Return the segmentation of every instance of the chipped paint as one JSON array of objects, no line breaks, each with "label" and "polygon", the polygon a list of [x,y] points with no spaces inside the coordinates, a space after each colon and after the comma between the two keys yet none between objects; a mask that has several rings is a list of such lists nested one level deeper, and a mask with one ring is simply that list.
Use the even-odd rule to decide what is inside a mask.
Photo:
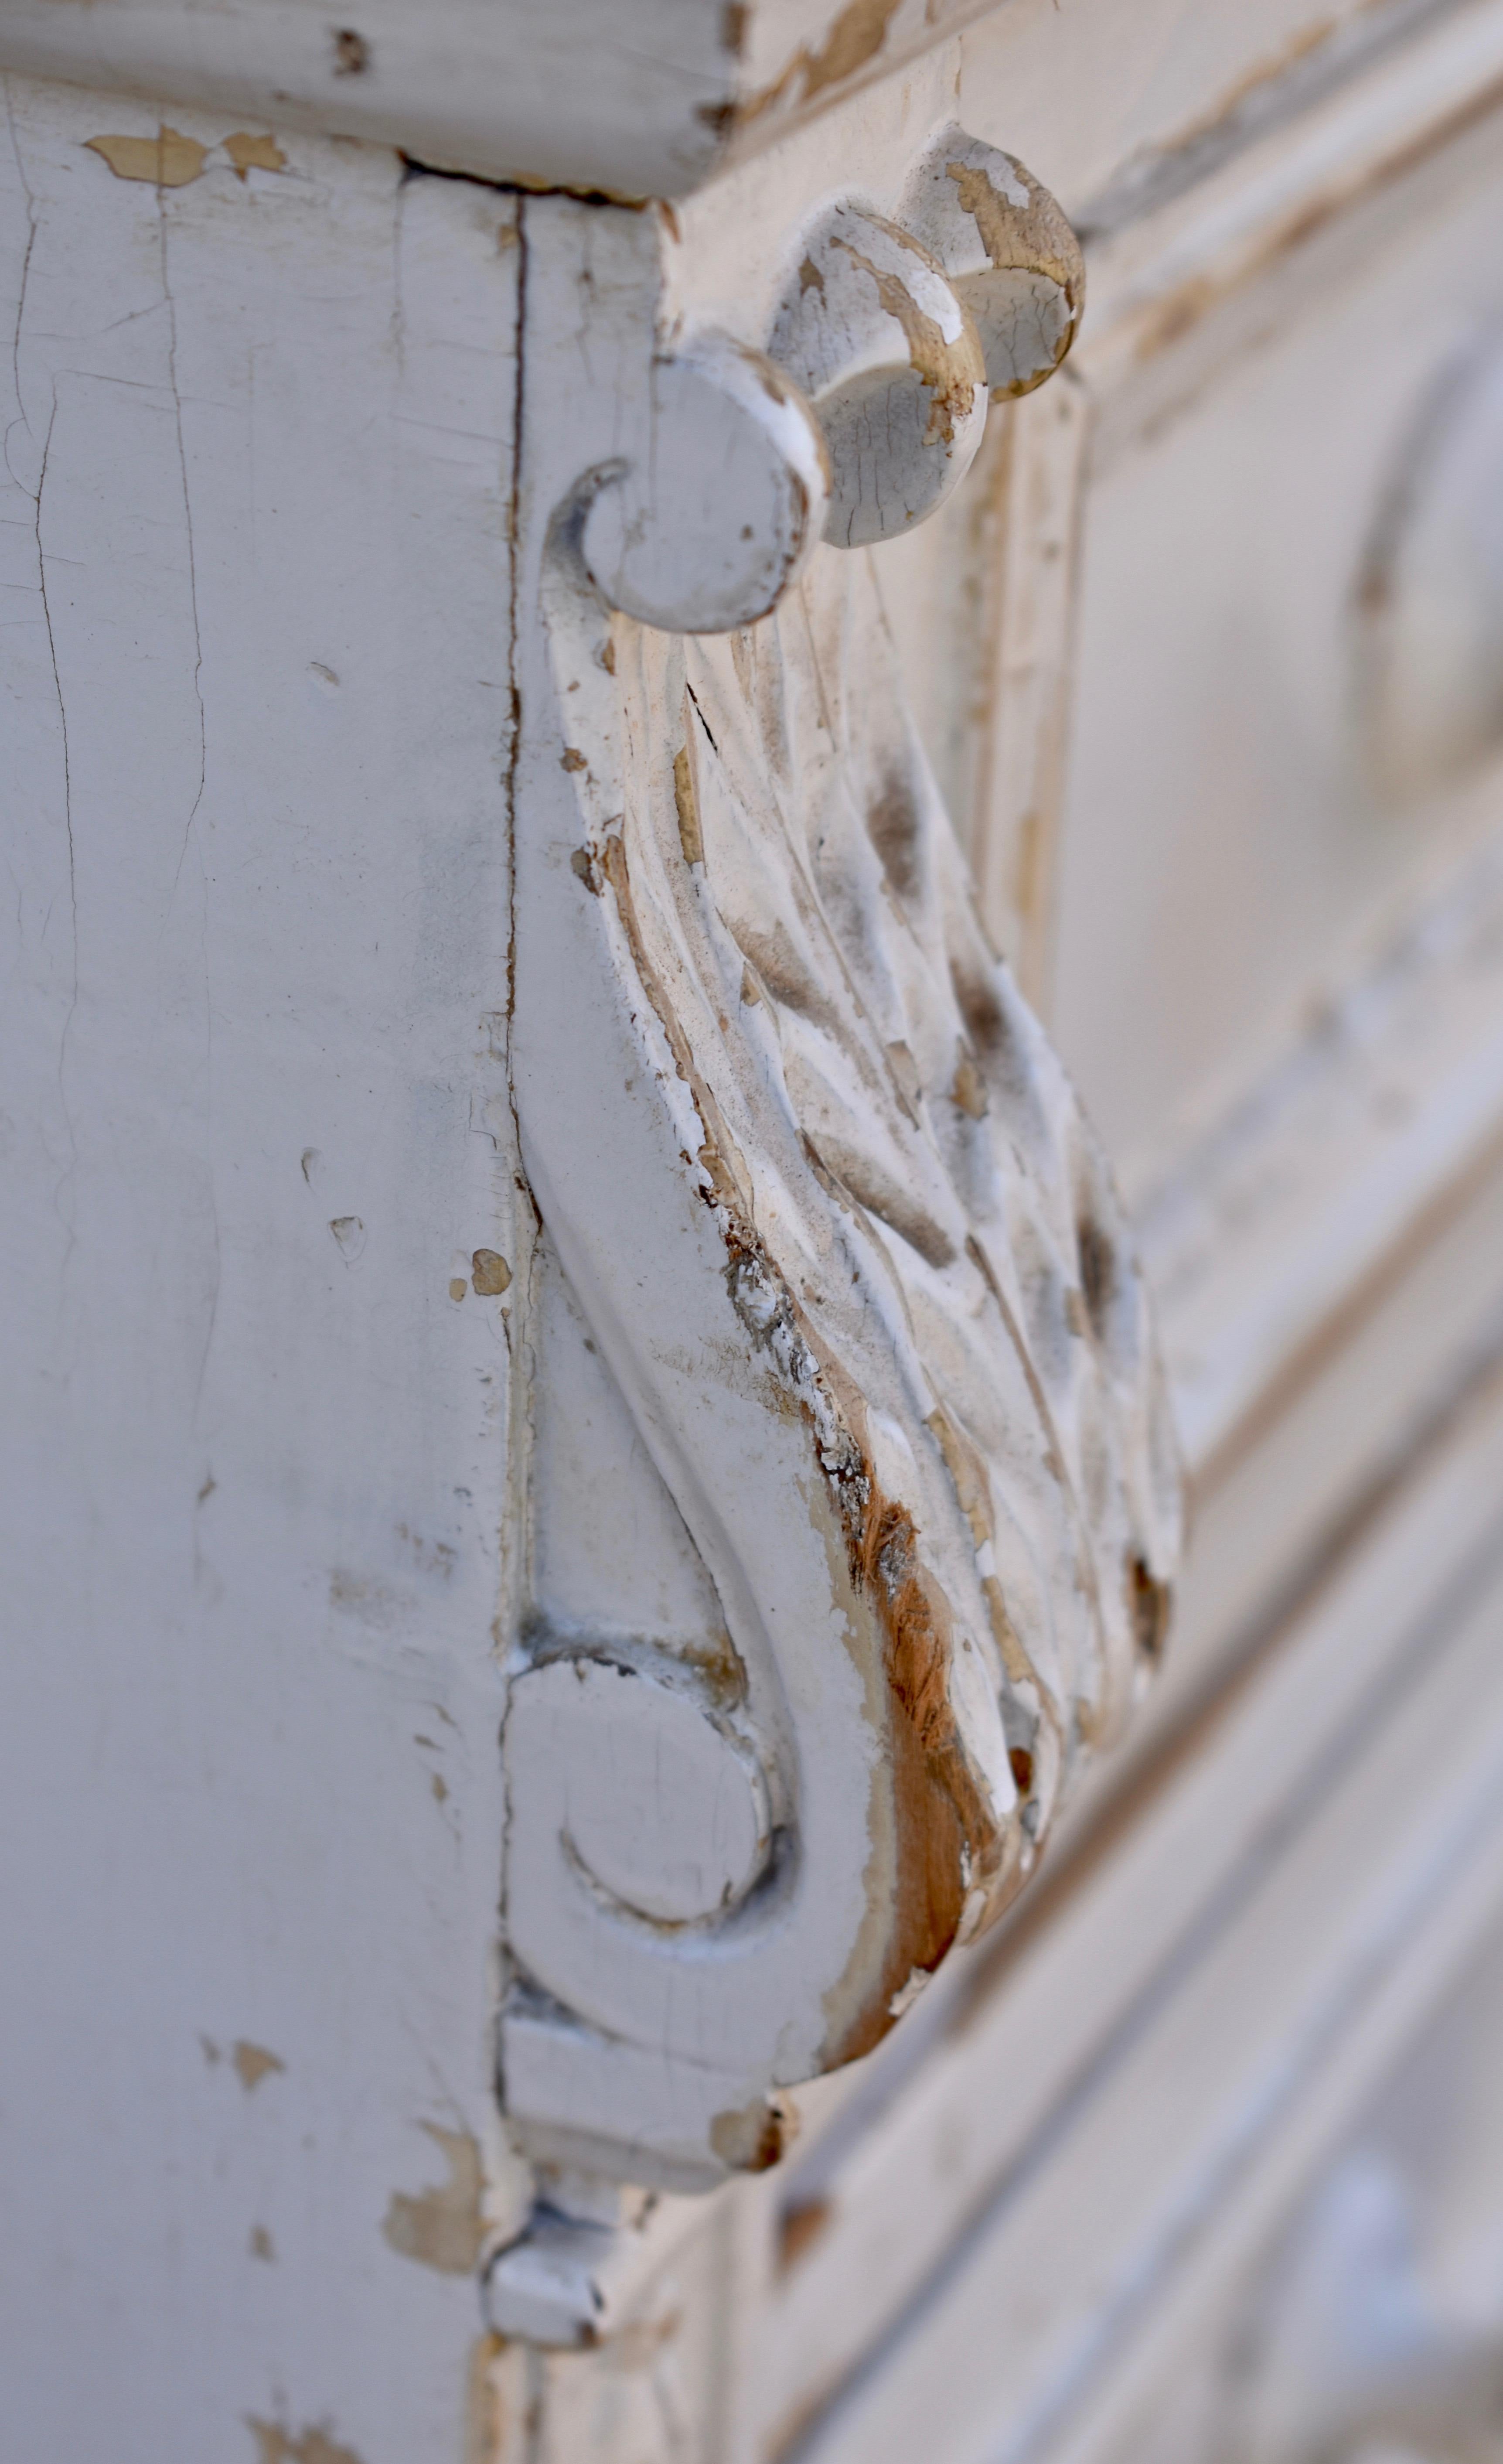
[{"label": "chipped paint", "polygon": [[[1012,182],[1003,188],[983,162],[948,160],[945,175],[954,184],[962,209],[973,220],[994,273],[1026,276],[1031,287],[1052,286],[1059,293],[1064,314],[1049,317],[1046,292],[1027,322],[1039,328],[1040,340],[1034,347],[1034,363],[1004,375],[988,362],[993,400],[1016,399],[1037,388],[1059,367],[1074,343],[1084,305],[1086,266],[1077,235],[1055,198],[1021,166],[1011,163]],[[1019,326],[1024,322],[1015,295],[1007,298],[1001,319],[1007,330],[998,336],[1004,366],[1015,357]],[[979,320],[987,316],[985,289],[977,284],[974,307]]]},{"label": "chipped paint", "polygon": [[155,139],[118,135],[99,135],[84,142],[87,147],[98,154],[118,179],[148,183],[161,188],[176,188],[189,184],[201,176],[209,149],[166,124],[160,125]]},{"label": "chipped paint", "polygon": [[511,1266],[500,1253],[486,1247],[479,1247],[472,1253],[471,1269],[473,1287],[478,1296],[488,1297],[504,1295],[509,1288],[512,1281]]},{"label": "chipped paint", "polygon": [[276,174],[286,167],[288,158],[270,134],[255,134],[239,130],[223,139],[223,146],[242,183],[248,182],[250,171],[254,168]]},{"label": "chipped paint", "polygon": [[800,2200],[784,2210],[779,2221],[776,2255],[777,2271],[780,2275],[793,2269],[824,2233],[833,2219],[835,2211],[833,2202],[828,2197],[815,2196]]},{"label": "chipped paint", "polygon": [[232,2050],[232,2064],[243,2087],[250,2094],[270,2075],[286,2073],[286,2063],[279,2056],[265,2047],[246,2039],[238,2039]]},{"label": "chipped paint", "polygon": [[901,0],[847,0],[817,45],[800,44],[774,79],[741,105],[734,116],[740,123],[750,123],[786,105],[802,106],[857,77],[879,58]]},{"label": "chipped paint", "polygon": [[[768,619],[729,636],[611,621],[556,510],[633,437],[630,235],[560,210],[535,228],[558,273],[589,263],[592,300],[610,296],[623,375],[561,442],[549,358],[525,433],[536,503],[517,526],[525,589],[545,619],[519,654],[527,779],[551,812],[547,829],[517,831],[516,1101],[572,1289],[713,1580],[748,1683],[722,1742],[759,1770],[773,1814],[768,1858],[730,1920],[709,1902],[668,1923],[601,1924],[599,1874],[577,1842],[570,1782],[640,1859],[624,1903],[652,1911],[675,1889],[672,1813],[611,1792],[611,1706],[565,1700],[562,1638],[516,1679],[509,1726],[508,1934],[524,1987],[502,2009],[502,2071],[517,2143],[536,2162],[590,2165],[677,2191],[776,2156],[771,2092],[863,2053],[1031,1873],[1061,1784],[1132,1701],[1142,1654],[1122,1579],[1125,1542],[1163,1580],[1174,1559],[1177,1505],[1149,1437],[1162,1403],[1133,1269],[1101,1341],[1080,1293],[1076,1196],[1096,1153],[1060,1067],[989,947],[909,722],[865,558],[817,558]],[[769,348],[831,432],[845,418],[850,500],[883,537],[926,511],[969,458],[986,411],[980,343],[933,255],[875,215],[838,207],[794,250]],[[631,1628],[642,1734],[716,1721],[680,1635]],[[663,360],[643,352],[642,390],[661,387]],[[947,205],[990,264],[948,178]]]},{"label": "chipped paint", "polygon": [[355,29],[346,27],[335,30],[332,36],[335,76],[351,77],[363,75],[370,67],[371,52],[367,38]]},{"label": "chipped paint", "polygon": [[449,2172],[446,2183],[416,2193],[392,2192],[381,2229],[388,2245],[399,2254],[444,2274],[467,2275],[476,2266],[485,2234],[483,2209],[484,2176],[479,2145],[472,2136],[425,2122],[420,2125],[442,2152]]},{"label": "chipped paint", "polygon": [[276,2423],[255,2415],[246,2415],[246,2422],[256,2443],[256,2464],[363,2464],[356,2450],[337,2439],[327,2420],[294,2434]]},{"label": "chipped paint", "polygon": [[833,208],[806,238],[802,262],[783,290],[770,341],[770,355],[806,394],[819,423],[831,466],[830,503],[823,535],[832,544],[859,548],[899,535],[935,512],[969,469],[981,439],[986,414],[986,374],[981,346],[970,320],[934,254],[899,225],[848,204]]},{"label": "chipped paint", "polygon": [[845,238],[834,241],[873,282],[882,305],[902,328],[911,365],[932,397],[924,444],[954,443],[958,422],[973,412],[976,387],[985,382],[985,371],[973,334],[964,324],[954,341],[948,340],[939,322],[920,306],[906,284],[899,276],[882,271]]}]

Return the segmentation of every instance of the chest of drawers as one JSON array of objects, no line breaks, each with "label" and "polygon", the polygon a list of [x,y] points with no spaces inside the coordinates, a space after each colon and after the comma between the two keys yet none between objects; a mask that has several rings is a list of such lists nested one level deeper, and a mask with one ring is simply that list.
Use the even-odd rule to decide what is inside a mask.
[{"label": "chest of drawers", "polygon": [[1503,1922],[1503,8],[1494,0],[1149,0],[411,7],[17,0],[0,15],[5,357],[6,1212],[5,2399],[14,2454],[244,2464],[1124,2464],[1490,2454],[1500,2326],[1496,1946]]}]

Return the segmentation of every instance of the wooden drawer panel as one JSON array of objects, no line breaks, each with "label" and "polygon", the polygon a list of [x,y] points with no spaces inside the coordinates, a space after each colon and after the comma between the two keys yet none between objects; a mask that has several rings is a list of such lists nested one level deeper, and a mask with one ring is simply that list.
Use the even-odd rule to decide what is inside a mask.
[{"label": "wooden drawer panel", "polygon": [[819,2189],[826,2213],[790,2267],[773,2315],[768,2353],[779,2375],[788,2453],[819,2464],[927,2454],[969,2463],[1052,2453],[1094,2380],[1145,2324],[1205,2235],[1231,2229],[1237,2182],[1287,2140],[1301,2163],[1473,1943],[1503,1892],[1503,1700],[1496,1648],[1503,1600],[1496,1501],[1503,1465],[1503,1392],[1494,1387],[1384,1532],[1292,1628],[1254,1687],[1126,1836],[992,1959],[1011,1968]]},{"label": "wooden drawer panel", "polygon": [[[1429,50],[1374,73],[1300,134],[1267,140],[1202,191],[1100,244],[1080,363],[1097,404],[1093,461],[1084,513],[1075,715],[1056,877],[1053,1021],[1130,1188],[1140,1192],[1196,1114],[1246,1070],[1273,1026],[1324,997],[1358,961],[1359,936],[1500,811],[1495,779],[1450,791],[1386,793],[1371,775],[1371,729],[1359,693],[1356,640],[1363,561],[1400,473],[1418,478],[1426,451],[1416,431],[1460,352],[1503,309],[1498,121],[1478,107],[1478,68],[1503,72],[1503,17],[1473,10],[1431,38]],[[1472,123],[1440,149],[1463,104]]]}]

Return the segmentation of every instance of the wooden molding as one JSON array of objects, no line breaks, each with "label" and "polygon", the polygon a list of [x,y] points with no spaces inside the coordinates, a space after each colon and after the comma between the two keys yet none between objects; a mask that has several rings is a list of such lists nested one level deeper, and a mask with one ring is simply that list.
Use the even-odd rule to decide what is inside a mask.
[{"label": "wooden molding", "polygon": [[108,10],[16,0],[0,16],[0,69],[239,113],[288,127],[394,144],[426,165],[537,187],[558,186],[631,198],[682,195],[869,83],[933,49],[994,0],[655,0],[633,11],[628,34],[614,0],[566,0],[543,10],[523,0],[362,0],[346,8],[314,8],[304,0],[226,0],[207,12],[190,0],[112,0]]}]

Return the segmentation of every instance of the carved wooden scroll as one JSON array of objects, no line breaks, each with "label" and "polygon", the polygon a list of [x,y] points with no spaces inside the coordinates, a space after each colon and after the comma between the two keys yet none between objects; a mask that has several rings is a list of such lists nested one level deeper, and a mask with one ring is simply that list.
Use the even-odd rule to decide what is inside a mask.
[{"label": "carved wooden scroll", "polygon": [[[1060,1067],[979,930],[964,868],[909,720],[869,561],[816,542],[882,534],[887,506],[923,498],[984,407],[983,344],[931,249],[839,209],[795,246],[773,364],[744,339],[655,345],[667,242],[653,217],[546,198],[524,206],[527,311],[519,515],[513,1081],[540,1238],[529,1275],[535,1405],[529,1565],[505,1740],[510,1797],[501,2074],[513,2131],[537,2161],[688,2189],[777,2154],[777,2092],[873,2046],[959,1941],[976,1934],[1018,1890],[1082,1757],[1116,1732],[1160,1648],[1177,1536],[1177,1481],[1146,1304],[1111,1179]],[[948,138],[975,196],[977,150]]]}]

